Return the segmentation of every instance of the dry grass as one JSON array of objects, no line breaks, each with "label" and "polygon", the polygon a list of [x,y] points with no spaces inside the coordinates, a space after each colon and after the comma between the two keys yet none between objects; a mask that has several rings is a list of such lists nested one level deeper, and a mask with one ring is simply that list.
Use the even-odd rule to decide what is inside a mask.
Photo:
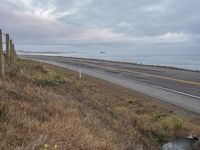
[{"label": "dry grass", "polygon": [[117,86],[84,75],[82,80],[78,79],[78,74],[73,72],[47,65],[43,65],[29,61],[19,60],[16,66],[6,70],[8,75],[5,80],[0,80],[0,150],[9,150],[13,149],[20,150],[44,150],[44,144],[48,144],[48,150],[53,149],[54,145],[58,145],[58,150],[73,149],[147,149],[158,150],[163,143],[173,138],[186,135],[193,133],[200,135],[200,120],[189,115],[183,118],[182,111],[171,106],[165,106],[163,109],[163,104],[153,100],[150,98]]}]

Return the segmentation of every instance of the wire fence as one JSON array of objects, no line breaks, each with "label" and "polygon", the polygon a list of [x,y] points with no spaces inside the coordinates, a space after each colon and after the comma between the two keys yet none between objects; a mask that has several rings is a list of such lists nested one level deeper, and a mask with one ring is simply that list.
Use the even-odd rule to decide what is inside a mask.
[{"label": "wire fence", "polygon": [[[12,39],[10,37],[8,33],[3,33],[1,29],[0,30],[0,78],[4,78],[5,74],[5,60],[8,60],[6,61],[9,65],[14,65],[17,57],[14,43]],[[4,50],[4,43],[5,45],[5,53]]]}]

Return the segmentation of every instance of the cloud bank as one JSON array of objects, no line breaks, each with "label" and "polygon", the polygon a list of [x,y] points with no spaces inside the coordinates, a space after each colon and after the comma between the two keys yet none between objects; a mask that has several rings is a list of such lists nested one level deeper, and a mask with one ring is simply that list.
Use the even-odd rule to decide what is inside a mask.
[{"label": "cloud bank", "polygon": [[200,1],[198,0],[147,0],[76,0],[1,0],[0,11],[0,26],[3,30],[12,34],[17,45],[52,45],[83,44],[108,44],[112,45],[121,43],[123,45],[138,44],[172,44],[179,43],[198,44],[200,40],[200,10],[198,6],[200,6]]}]

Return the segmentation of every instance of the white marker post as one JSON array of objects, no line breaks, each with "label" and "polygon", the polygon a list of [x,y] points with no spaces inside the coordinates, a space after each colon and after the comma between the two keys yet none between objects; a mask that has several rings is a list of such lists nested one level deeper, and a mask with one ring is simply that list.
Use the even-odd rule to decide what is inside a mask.
[{"label": "white marker post", "polygon": [[82,79],[82,73],[80,68],[79,71],[79,79]]}]

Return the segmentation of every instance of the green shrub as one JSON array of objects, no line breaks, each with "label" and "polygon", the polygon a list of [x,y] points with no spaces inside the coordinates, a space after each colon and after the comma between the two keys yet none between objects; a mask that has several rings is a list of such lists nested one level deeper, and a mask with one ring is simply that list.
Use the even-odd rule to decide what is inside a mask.
[{"label": "green shrub", "polygon": [[168,116],[161,120],[162,127],[166,130],[170,130],[177,131],[183,130],[185,127],[185,122],[182,118],[175,116]]},{"label": "green shrub", "polygon": [[38,73],[34,80],[35,83],[39,86],[56,86],[65,82],[64,78],[59,74],[56,71],[52,70],[51,70],[47,68],[43,69],[45,68],[36,67],[40,70],[40,73]]},{"label": "green shrub", "polygon": [[64,80],[60,79],[61,80],[57,79],[51,79],[47,78],[43,78],[41,79],[36,79],[35,82],[38,86],[43,86],[41,87],[48,86],[56,86],[65,82]]},{"label": "green shrub", "polygon": [[166,136],[165,132],[161,131],[159,131],[156,136],[157,142],[160,144],[162,144],[166,142]]},{"label": "green shrub", "polygon": [[115,109],[115,113],[119,116],[123,116],[124,114],[127,110],[127,108],[125,107],[116,107]]}]

